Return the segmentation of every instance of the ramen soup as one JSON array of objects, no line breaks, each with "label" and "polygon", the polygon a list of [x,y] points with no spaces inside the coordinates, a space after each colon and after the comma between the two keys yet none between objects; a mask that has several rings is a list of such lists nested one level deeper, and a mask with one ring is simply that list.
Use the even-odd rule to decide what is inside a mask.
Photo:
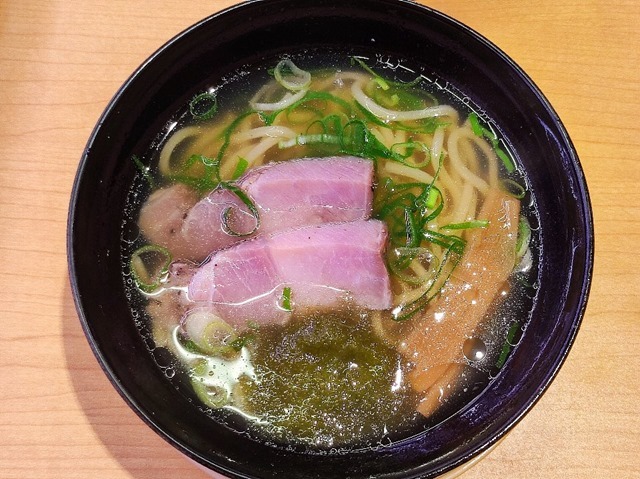
[{"label": "ramen soup", "polygon": [[141,172],[139,186],[150,193],[136,206],[140,238],[125,243],[129,261],[126,276],[140,301],[132,301],[136,317],[145,317],[154,352],[169,351],[172,359],[166,375],[180,377],[213,420],[219,420],[268,443],[315,449],[370,447],[414,435],[468,404],[502,367],[526,324],[527,313],[535,296],[536,241],[530,226],[535,218],[532,198],[513,154],[488,121],[451,93],[420,75],[404,82],[359,58],[351,58],[346,68],[306,69],[287,57],[268,70],[258,70],[242,85],[256,85],[251,93],[231,95],[232,83],[197,94],[161,136],[157,146],[135,161]]}]

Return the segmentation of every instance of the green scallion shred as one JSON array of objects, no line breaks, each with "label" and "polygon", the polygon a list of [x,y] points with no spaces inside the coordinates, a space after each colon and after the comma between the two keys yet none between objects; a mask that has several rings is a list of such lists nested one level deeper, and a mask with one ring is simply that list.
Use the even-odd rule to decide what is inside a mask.
[{"label": "green scallion shred", "polygon": [[216,158],[218,162],[221,162],[223,157],[227,150],[231,141],[231,137],[233,133],[246,118],[251,115],[258,113],[253,110],[248,110],[241,114],[232,121],[225,129],[222,134],[224,140],[223,144],[220,149]]},{"label": "green scallion shred", "polygon": [[466,245],[466,241],[459,237],[454,235],[447,235],[434,231],[426,230],[422,232],[424,239],[432,243],[447,249],[459,255],[463,254]]},{"label": "green scallion shred", "polygon": [[194,390],[199,400],[207,406],[217,410],[229,403],[229,399],[228,393],[223,388],[207,385],[202,378],[197,377],[193,377],[191,381]]},{"label": "green scallion shred", "polygon": [[292,311],[291,298],[291,288],[286,286],[283,290],[281,302],[281,306],[283,310],[290,312]]},{"label": "green scallion shred", "polygon": [[155,189],[156,184],[154,179],[149,172],[150,168],[147,166],[145,166],[137,155],[133,155],[132,160],[134,164],[143,176],[149,185],[150,189]]},{"label": "green scallion shred", "polygon": [[485,228],[489,226],[489,220],[473,220],[459,223],[453,223],[442,226],[438,229],[445,230],[443,229],[450,230],[473,229],[476,228]]},{"label": "green scallion shred", "polygon": [[519,328],[519,324],[516,320],[509,328],[505,342],[503,345],[500,355],[495,364],[498,369],[501,369],[504,365],[507,359],[509,354],[514,346],[513,341],[517,331]]},{"label": "green scallion shred", "polygon": [[305,106],[309,103],[318,102],[330,102],[335,104],[344,110],[348,116],[351,112],[352,108],[351,104],[343,99],[331,94],[327,92],[321,92],[310,90],[309,89],[302,98],[287,107],[268,114],[261,112],[259,114],[263,121],[267,125],[271,125],[279,115],[283,113],[287,114],[298,108]]},{"label": "green scallion shred", "polygon": [[244,333],[236,339],[235,340],[230,342],[229,345],[231,347],[237,352],[241,351],[243,347],[244,347],[253,339],[253,335],[249,333]]},{"label": "green scallion shred", "polygon": [[422,239],[420,233],[420,223],[418,218],[410,208],[405,208],[404,214],[405,220],[406,243],[407,247],[417,247],[420,243]]},{"label": "green scallion shred", "polygon": [[181,346],[189,352],[193,354],[201,354],[202,352],[198,346],[193,340],[180,337],[179,339],[180,343]]},{"label": "green scallion shred", "polygon": [[309,126],[308,131],[315,127],[321,131],[299,135],[291,140],[284,140],[278,144],[280,148],[286,148],[298,145],[320,144],[333,145],[337,153],[347,154],[375,160],[379,158],[387,158],[397,161],[406,162],[402,156],[392,151],[379,141],[367,126],[366,122],[360,119],[350,119],[341,115],[333,114],[315,121]]},{"label": "green scallion shred", "polygon": [[436,263],[437,259],[428,248],[420,247],[398,247],[391,250],[387,259],[387,264],[391,272],[403,281],[410,284],[425,284],[432,278],[427,271],[426,276],[421,277],[406,273],[406,270],[415,259],[421,259],[428,263],[431,270],[431,263]]},{"label": "green scallion shred", "polygon": [[515,181],[508,178],[501,181],[501,185],[503,190],[513,197],[517,199],[523,199],[526,194],[526,189],[522,185]]},{"label": "green scallion shred", "polygon": [[[435,191],[436,201],[436,206],[433,208],[427,205],[427,211],[431,209],[431,213],[426,214],[423,221],[425,225],[437,218],[444,208],[444,202],[442,194],[440,190],[434,186],[431,186],[429,190],[430,195],[432,191]],[[439,202],[437,201],[438,197],[440,200]]]},{"label": "green scallion shred", "polygon": [[309,145],[315,144],[336,145],[340,145],[340,140],[339,136],[322,133],[320,134],[301,134],[289,140],[279,141],[278,146],[280,149],[284,149],[296,146]]},{"label": "green scallion shred", "polygon": [[219,170],[220,162],[219,160],[207,157],[203,155],[194,154],[190,156],[177,172],[168,176],[171,181],[183,183],[201,192],[210,191],[216,188],[220,182]]},{"label": "green scallion shred", "polygon": [[287,58],[280,61],[276,66],[273,73],[276,80],[281,86],[290,91],[299,91],[308,87],[311,83],[311,75],[309,72],[299,68],[289,59]]},{"label": "green scallion shred", "polygon": [[374,77],[374,81],[384,90],[388,90],[390,88],[389,83],[385,79],[375,72],[360,58],[353,56],[355,57],[351,57],[351,63],[354,64],[356,63],[362,68]]},{"label": "green scallion shred", "polygon": [[425,203],[426,208],[430,209],[434,209],[437,203],[438,198],[441,194],[438,189],[431,187],[433,188],[429,188],[427,196]]},{"label": "green scallion shred", "polygon": [[512,158],[500,145],[500,141],[495,133],[486,127],[481,125],[478,115],[473,111],[468,117],[472,131],[477,136],[486,138],[490,143],[496,155],[502,162],[508,174],[516,170],[515,164]]},{"label": "green scallion shred", "polygon": [[[429,106],[438,105],[434,97],[428,96],[429,102],[410,87],[403,85],[398,86],[395,84],[388,90],[383,90],[374,86],[373,90],[369,96],[379,105],[388,108],[401,111],[419,110]],[[414,120],[409,122],[411,124],[418,120]]]},{"label": "green scallion shred", "polygon": [[483,129],[479,122],[478,115],[474,112],[468,116],[468,117],[472,131],[476,136],[481,137],[483,136]]},{"label": "green scallion shred", "polygon": [[523,216],[521,216],[519,221],[518,228],[518,233],[516,243],[516,261],[523,257],[527,249],[528,249],[531,238],[531,228],[527,219]]},{"label": "green scallion shred", "polygon": [[515,169],[515,165],[511,157],[501,148],[494,145],[495,152],[497,156],[501,159],[503,164],[505,168],[508,173],[512,173]]},{"label": "green scallion shred", "polygon": [[203,92],[193,97],[189,104],[189,110],[193,118],[198,121],[202,121],[207,120],[213,117],[217,111],[218,107],[216,94],[212,92]]},{"label": "green scallion shred", "polygon": [[242,189],[230,182],[220,182],[219,186],[235,194],[249,210],[255,221],[254,227],[250,231],[242,233],[243,232],[236,232],[230,225],[230,221],[233,208],[232,206],[227,207],[223,212],[222,217],[222,228],[228,235],[239,237],[247,236],[251,235],[257,231],[260,225],[260,214],[254,202]]},{"label": "green scallion shred", "polygon": [[367,72],[373,76],[375,81],[383,90],[387,90],[393,86],[403,88],[410,88],[415,86],[422,81],[423,77],[420,75],[413,80],[409,82],[402,82],[389,80],[384,78],[377,73],[370,67],[367,65],[361,57],[351,56],[351,64],[353,65],[357,64]]},{"label": "green scallion shred", "polygon": [[392,318],[396,321],[400,322],[408,320],[421,310],[438,295],[449,279],[452,273],[457,266],[461,259],[461,255],[456,252],[453,248],[449,248],[445,252],[431,283],[423,294],[419,298],[408,304],[399,306],[392,310]]},{"label": "green scallion shred", "polygon": [[240,157],[238,160],[236,167],[232,175],[232,180],[234,181],[241,177],[244,173],[246,170],[248,166],[248,161],[244,158]]},{"label": "green scallion shred", "polygon": [[[162,282],[168,273],[172,258],[171,254],[168,249],[158,245],[145,245],[138,249],[132,254],[129,265],[131,275],[137,287],[144,293],[153,293],[161,287]],[[145,261],[146,257],[150,257],[152,264],[147,265]],[[153,271],[149,271],[149,266],[153,267]]]},{"label": "green scallion shred", "polygon": [[[421,278],[426,289],[420,297],[413,302],[396,308],[391,316],[397,321],[403,321],[410,318],[432,300],[441,290],[462,257],[466,243],[461,237],[451,234],[446,234],[428,229],[428,223],[437,217],[444,207],[442,192],[434,185],[435,179],[430,183],[412,183],[396,184],[390,177],[380,181],[379,189],[380,193],[374,205],[374,217],[386,221],[389,231],[389,239],[391,246],[387,258],[389,269],[403,281],[414,282],[420,280],[410,276],[406,269],[416,257],[418,251],[428,250],[424,242],[430,243],[444,249],[442,257],[435,270],[429,277]],[[394,256],[394,250],[406,253]],[[439,167],[434,177],[438,177]],[[438,261],[435,257],[432,261]]]},{"label": "green scallion shred", "polygon": [[[431,160],[431,153],[429,148],[424,143],[411,140],[409,141],[395,144],[391,146],[392,159],[405,165],[412,168],[422,168],[429,164]],[[421,151],[425,154],[425,159],[419,162],[409,161],[408,159],[414,157],[416,150]],[[402,153],[399,151],[405,151]]]},{"label": "green scallion shred", "polygon": [[209,356],[215,356],[229,358],[233,357],[238,352],[229,345],[238,338],[235,329],[226,322],[219,318],[215,318],[204,327],[200,338],[197,339],[196,344],[201,350],[205,354]]}]

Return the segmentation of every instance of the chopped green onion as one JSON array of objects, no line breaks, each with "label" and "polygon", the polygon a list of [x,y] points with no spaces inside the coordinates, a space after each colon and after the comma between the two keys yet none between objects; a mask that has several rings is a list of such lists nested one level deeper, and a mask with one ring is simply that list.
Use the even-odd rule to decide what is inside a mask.
[{"label": "chopped green onion", "polygon": [[374,78],[374,80],[383,90],[387,90],[390,88],[387,82],[381,77],[378,77]]},{"label": "chopped green onion", "polygon": [[232,133],[236,130],[243,120],[249,116],[257,113],[253,110],[248,110],[241,114],[231,122],[227,128],[223,132],[223,136],[224,140],[223,144],[220,149],[216,158],[220,163],[231,141],[231,137]]},{"label": "chopped green onion", "polygon": [[445,252],[438,268],[431,282],[426,290],[419,298],[408,304],[398,306],[392,310],[392,318],[399,322],[408,320],[421,310],[432,300],[437,296],[448,281],[452,273],[459,263],[461,256],[453,248],[449,248]]},{"label": "chopped green onion", "polygon": [[516,261],[523,257],[527,249],[528,249],[531,238],[531,228],[527,219],[523,216],[521,216],[519,221],[518,228],[518,234],[516,242]]},{"label": "chopped green onion", "polygon": [[250,231],[245,233],[237,232],[231,228],[230,223],[231,214],[233,210],[232,206],[227,207],[222,214],[222,227],[225,232],[230,235],[239,237],[252,235],[260,226],[260,217],[259,212],[256,206],[249,196],[239,187],[229,182],[220,182],[219,186],[230,191],[236,195],[249,210],[255,221],[255,225]]},{"label": "chopped green onion", "polygon": [[[397,246],[417,246],[422,239],[422,232],[428,223],[436,218],[444,207],[443,201],[437,202],[438,197],[442,198],[441,193],[433,184],[417,183],[396,184],[388,177],[382,184],[381,190],[385,193],[377,199],[374,210],[374,217],[386,221],[389,227],[389,234],[392,245]],[[434,192],[436,203],[431,202],[436,209],[424,208],[429,196],[430,190]]]},{"label": "chopped green onion", "polygon": [[378,158],[389,158],[404,162],[403,158],[386,147],[374,135],[363,120],[357,119],[347,119],[343,125],[343,116],[333,114],[319,120],[314,121],[308,128],[318,125],[322,131],[318,133],[312,133],[300,135],[290,140],[285,140],[279,143],[280,148],[286,148],[298,145],[309,144],[326,144],[335,145],[339,153],[357,156],[374,160]]},{"label": "chopped green onion", "polygon": [[433,209],[428,206],[427,205],[427,209],[432,209],[432,212],[424,217],[423,222],[425,225],[437,218],[444,208],[444,200],[441,191],[434,186],[431,186],[430,191],[436,191],[436,198],[440,197],[440,201]]},{"label": "chopped green onion", "polygon": [[248,166],[248,161],[245,159],[240,157],[237,164],[235,169],[232,175],[232,180],[236,180],[243,175],[246,170]]},{"label": "chopped green onion", "polygon": [[181,337],[179,338],[180,344],[180,345],[190,353],[195,354],[201,354],[202,352],[200,348],[198,346],[193,340]]},{"label": "chopped green onion", "polygon": [[218,109],[217,100],[215,93],[209,92],[204,92],[193,97],[189,104],[189,110],[194,119],[199,121],[208,120],[214,116]]},{"label": "chopped green onion", "polygon": [[426,230],[422,232],[422,234],[425,240],[442,247],[450,250],[457,254],[462,255],[467,242],[460,237],[453,235],[447,235],[434,231]]},{"label": "chopped green onion", "polygon": [[134,252],[131,257],[130,264],[130,272],[137,287],[144,293],[153,293],[159,288],[169,270],[172,259],[171,253],[166,248],[156,245],[145,245]]},{"label": "chopped green onion", "polygon": [[148,183],[150,188],[155,189],[156,186],[153,177],[149,174],[150,168],[144,165],[137,155],[133,155],[132,160],[135,165]]},{"label": "chopped green onion", "polygon": [[398,158],[394,153],[375,137],[364,121],[355,119],[348,122],[344,127],[344,132],[342,148],[342,153],[374,159],[381,158],[393,159]]},{"label": "chopped green onion", "polygon": [[[395,144],[391,146],[391,151],[393,155],[391,159],[412,168],[422,168],[428,165],[431,160],[430,150],[424,143],[411,140],[409,141]],[[419,162],[413,162],[407,160],[413,156],[416,149],[425,153],[425,159]],[[404,149],[404,153],[397,152],[400,149]]]},{"label": "chopped green onion", "polygon": [[[424,196],[425,192],[422,193],[421,198],[423,198],[427,210],[432,210],[432,213],[428,215],[424,218],[424,225],[438,217],[439,215],[444,208],[444,198],[441,191],[434,185],[439,176],[443,163],[444,156],[442,153],[439,158],[438,167],[428,188],[426,191],[426,199]],[[439,205],[437,202],[438,198],[440,198]]]},{"label": "chopped green onion", "polygon": [[[201,313],[197,312],[190,312],[185,321],[189,321],[190,314],[204,314],[204,316],[195,320],[199,323],[205,320],[205,324],[198,325],[189,331],[188,322],[174,331],[174,339],[176,346],[183,348],[188,352],[200,357],[217,357],[229,360],[237,358],[237,354],[242,348],[236,348],[240,339],[234,327],[215,315],[208,313]],[[197,362],[191,372],[200,377],[207,377],[210,370],[207,361]],[[182,333],[183,328],[189,332]]]},{"label": "chopped green onion", "polygon": [[351,64],[353,65],[357,63],[358,65],[373,76],[375,81],[382,89],[387,90],[383,85],[385,85],[388,87],[393,86],[407,89],[415,86],[422,81],[424,77],[422,75],[418,75],[415,79],[409,82],[395,81],[390,80],[382,77],[378,74],[371,68],[361,59],[364,57],[357,57],[353,56],[351,59]]},{"label": "chopped green onion", "polygon": [[413,213],[412,209],[408,208],[405,208],[405,219],[406,243],[407,247],[417,247],[421,241],[419,221]]},{"label": "chopped green onion", "polygon": [[[437,259],[428,248],[420,247],[399,247],[393,249],[390,253],[390,257],[387,262],[390,270],[403,281],[412,284],[423,284],[433,277],[428,273],[435,268],[432,265],[437,263]],[[426,273],[423,277],[409,274],[406,271],[414,260],[419,259],[426,263]]]},{"label": "chopped green onion", "polygon": [[290,312],[292,311],[291,300],[291,288],[286,286],[283,290],[281,304],[281,308],[286,311]]},{"label": "chopped green onion", "polygon": [[234,350],[238,352],[242,350],[242,348],[246,346],[253,338],[253,334],[245,333],[233,341],[229,343],[229,344]]},{"label": "chopped green onion", "polygon": [[360,66],[362,68],[369,73],[374,77],[374,81],[384,90],[388,90],[390,87],[388,82],[383,78],[372,70],[364,61],[359,58],[354,56],[351,61],[351,63],[358,63]]},{"label": "chopped green onion", "polygon": [[322,144],[329,144],[336,145],[340,144],[340,138],[335,135],[323,134],[301,134],[289,140],[283,140],[278,143],[278,147],[281,149],[291,148],[289,147],[321,143]]},{"label": "chopped green onion", "polygon": [[[388,225],[391,256],[386,258],[389,268],[399,279],[408,283],[421,284],[427,289],[413,302],[396,307],[392,312],[393,320],[402,321],[409,319],[426,305],[440,292],[462,257],[467,242],[456,235],[449,235],[428,229],[428,223],[436,218],[444,208],[444,200],[441,192],[434,184],[439,174],[442,161],[441,155],[440,164],[430,184],[421,182],[397,184],[390,178],[386,178],[380,182],[379,191],[374,207],[374,216],[385,221]],[[429,273],[420,278],[410,274],[408,268],[421,251],[428,251],[431,255]],[[424,246],[424,241],[445,249],[439,264],[428,247]]]},{"label": "chopped green onion", "polygon": [[231,345],[234,341],[238,339],[235,329],[225,321],[216,317],[205,326],[202,331],[201,336],[197,338],[192,339],[201,352],[210,356],[233,357],[237,351]]},{"label": "chopped green onion", "polygon": [[220,387],[206,384],[202,378],[196,377],[192,377],[192,386],[199,400],[206,405],[214,409],[218,409],[229,403],[229,397],[227,391]]},{"label": "chopped green onion", "polygon": [[473,111],[468,117],[470,124],[472,130],[475,135],[479,137],[483,136],[483,129],[479,122],[478,115],[474,112]]},{"label": "chopped green onion", "polygon": [[448,224],[440,227],[440,229],[455,230],[466,229],[481,228],[485,228],[489,226],[489,220],[473,220],[471,221],[456,223]]},{"label": "chopped green onion", "polygon": [[[422,166],[408,161],[406,156],[388,148],[376,138],[364,120],[356,118],[350,118],[345,114],[332,114],[312,122],[306,133],[289,140],[284,140],[279,143],[279,148],[287,148],[300,145],[318,144],[333,145],[337,146],[338,153],[347,154],[373,159],[384,158],[399,162],[412,167]],[[305,102],[315,99],[330,100],[350,111],[351,107],[347,102],[331,95],[326,96],[310,91],[304,98],[290,107],[291,108],[299,106]],[[270,115],[261,115],[266,124],[271,124],[275,119],[285,109],[277,111]],[[417,142],[407,142],[401,146],[409,146],[413,148],[420,148],[424,151],[428,151],[427,147]],[[317,124],[320,128],[320,132],[309,132]]]},{"label": "chopped green onion", "polygon": [[307,88],[311,83],[311,74],[308,72],[299,68],[289,59],[283,59],[276,65],[274,72],[274,77],[279,84],[288,90],[293,91],[299,91]]},{"label": "chopped green onion", "polygon": [[495,366],[499,369],[503,367],[510,352],[514,346],[513,341],[517,331],[519,328],[519,324],[516,320],[510,327],[508,331],[507,336],[499,357],[495,364]]},{"label": "chopped green onion", "polygon": [[501,184],[504,191],[510,195],[517,199],[523,199],[526,194],[526,189],[516,181],[507,178],[507,179],[502,180]]},{"label": "chopped green onion", "polygon": [[512,159],[505,151],[498,147],[494,145],[495,152],[497,156],[501,159],[505,168],[508,173],[512,173],[515,169],[515,165]]},{"label": "chopped green onion", "polygon": [[273,124],[277,116],[284,112],[288,114],[297,108],[304,106],[311,102],[318,101],[327,102],[331,102],[345,110],[348,115],[350,113],[352,108],[350,103],[341,98],[326,92],[307,91],[301,99],[286,107],[268,114],[262,112],[258,113],[266,125],[269,125]]},{"label": "chopped green onion", "polygon": [[203,155],[193,154],[188,159],[175,174],[169,175],[169,179],[176,182],[184,183],[201,192],[210,191],[216,188],[220,182],[219,170],[220,160],[210,158]]},{"label": "chopped green onion", "polygon": [[431,209],[432,209],[436,206],[437,200],[441,193],[440,193],[438,189],[431,187],[433,188],[429,188],[427,196],[425,203],[426,208]]},{"label": "chopped green onion", "polygon": [[491,144],[496,155],[502,162],[507,172],[508,173],[512,173],[516,168],[512,158],[500,145],[500,141],[494,131],[491,130],[481,125],[478,116],[474,111],[468,117],[469,122],[473,133],[477,136],[486,138]]}]

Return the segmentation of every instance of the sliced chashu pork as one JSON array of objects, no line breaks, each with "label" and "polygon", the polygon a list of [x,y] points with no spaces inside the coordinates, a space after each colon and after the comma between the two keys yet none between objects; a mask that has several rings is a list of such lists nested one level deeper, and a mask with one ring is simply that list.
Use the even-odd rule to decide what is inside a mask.
[{"label": "sliced chashu pork", "polygon": [[195,274],[189,285],[188,298],[196,303],[211,305],[217,314],[227,322],[239,326],[251,320],[260,324],[272,322],[284,323],[291,314],[282,307],[283,289],[290,288],[292,305],[296,308],[317,307],[331,307],[347,301],[368,309],[386,309],[391,307],[392,298],[389,278],[382,254],[387,240],[387,231],[384,223],[376,220],[343,222],[297,228],[256,237],[215,253]]},{"label": "sliced chashu pork", "polygon": [[[371,215],[373,191],[373,161],[347,156],[345,157],[311,158],[272,163],[250,170],[237,182],[237,186],[249,196],[259,210],[260,226],[254,234],[267,233],[303,226],[333,222],[342,222],[366,219]],[[229,234],[229,229],[233,233],[245,234],[253,231],[256,225],[255,220],[239,197],[227,189],[217,188],[201,200],[191,188],[177,184],[154,192],[141,210],[139,221],[140,229],[150,243],[157,244],[168,248],[176,258],[201,261],[211,253],[232,245],[248,237]],[[227,229],[223,223],[224,212],[228,212]]]}]

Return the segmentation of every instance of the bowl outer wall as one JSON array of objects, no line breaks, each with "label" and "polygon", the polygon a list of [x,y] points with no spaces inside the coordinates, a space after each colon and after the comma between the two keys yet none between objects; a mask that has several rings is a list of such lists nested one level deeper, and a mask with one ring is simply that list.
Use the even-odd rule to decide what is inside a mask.
[{"label": "bowl outer wall", "polygon": [[[230,477],[433,477],[462,463],[492,445],[514,425],[547,388],[571,347],[586,305],[593,263],[593,227],[586,183],[571,141],[553,109],[531,80],[505,54],[469,28],[433,10],[406,1],[260,0],[238,5],[206,19],[171,40],[143,64],[120,89],[103,114],[89,140],[76,176],[70,207],[68,248],[71,282],[80,319],[93,350],[110,380],[129,404],[155,431],[196,461]],[[460,413],[417,438],[376,450],[320,457],[295,453],[256,443],[204,417],[190,398],[174,388],[154,361],[131,316],[122,279],[120,231],[126,198],[136,173],[130,156],[143,154],[178,107],[207,86],[221,83],[228,72],[287,53],[295,53],[326,47],[349,54],[386,55],[403,59],[429,78],[454,85],[479,109],[495,120],[527,171],[538,205],[542,245],[539,297],[526,332],[502,372],[481,395]]]}]

